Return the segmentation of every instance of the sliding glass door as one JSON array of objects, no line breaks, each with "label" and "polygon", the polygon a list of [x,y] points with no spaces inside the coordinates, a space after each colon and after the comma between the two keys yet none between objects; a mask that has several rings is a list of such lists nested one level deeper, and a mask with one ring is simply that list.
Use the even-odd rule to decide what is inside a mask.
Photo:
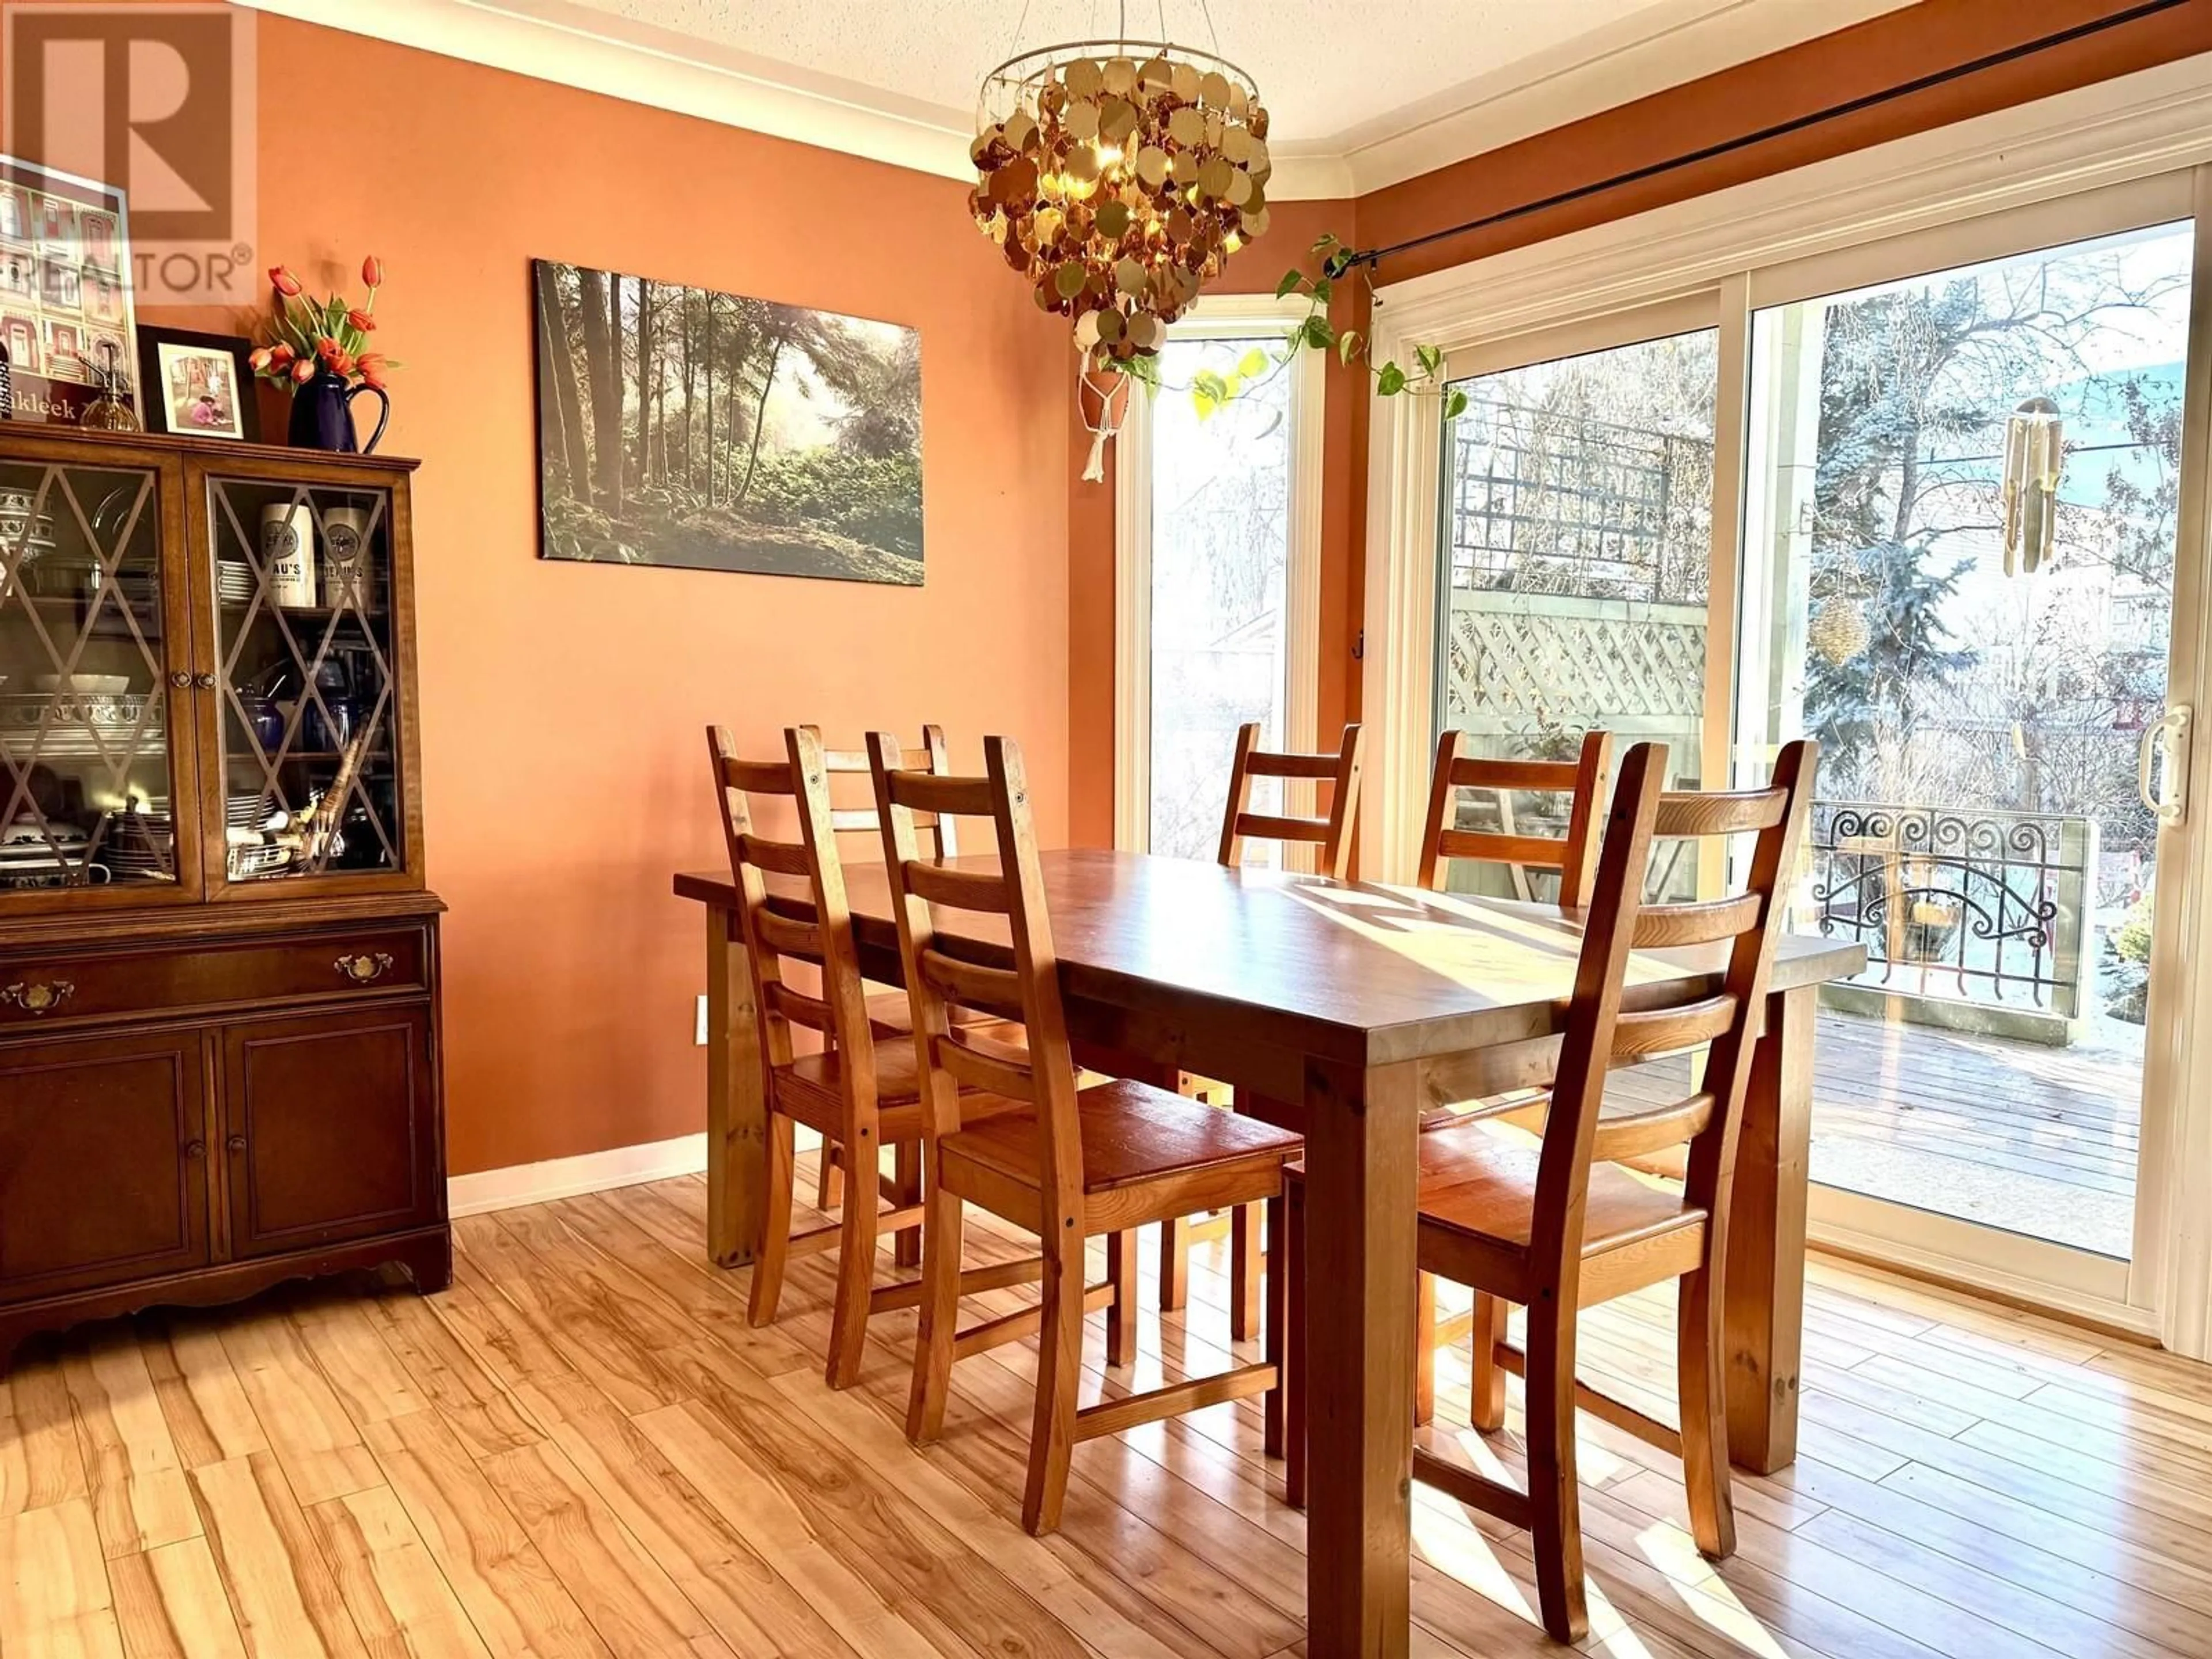
[{"label": "sliding glass door", "polygon": [[[2201,856],[2186,810],[2188,739],[2204,578],[2179,551],[2206,486],[2187,444],[2195,228],[2107,196],[2018,222],[1992,221],[1730,278],[1699,296],[1449,354],[1468,410],[1444,435],[1437,490],[1431,731],[1455,726],[1492,755],[1565,756],[1592,726],[1667,743],[1679,786],[1757,783],[1781,743],[1811,734],[1823,749],[1811,836],[1790,894],[1792,927],[1863,945],[1867,970],[1821,993],[1811,1149],[1814,1234],[1866,1252],[2087,1307],[2148,1306],[2130,1264],[2162,1232],[2142,1212],[2178,1097],[2184,878]],[[1547,897],[1541,875],[1498,872],[1473,878],[1494,890]],[[1663,872],[1676,892],[1717,889],[1716,866]]]},{"label": "sliding glass door", "polygon": [[1738,736],[1749,766],[1800,732],[1821,741],[1820,786],[1796,925],[1863,945],[1868,970],[1824,994],[1817,1055],[1812,1174],[1826,1188],[2113,1259],[2133,1252],[2145,1095],[2145,1030],[2172,995],[2154,970],[2160,875],[2179,831],[2161,823],[2160,799],[2178,809],[2180,778],[2161,779],[2176,609],[2175,573],[2193,235],[2183,223],[2089,240],[1763,309],[1753,313]]}]

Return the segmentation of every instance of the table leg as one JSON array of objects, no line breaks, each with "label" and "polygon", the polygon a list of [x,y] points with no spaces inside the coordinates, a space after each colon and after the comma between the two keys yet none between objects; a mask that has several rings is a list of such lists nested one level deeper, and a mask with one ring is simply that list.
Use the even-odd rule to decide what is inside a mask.
[{"label": "table leg", "polygon": [[1416,1258],[1418,1076],[1411,1065],[1335,1074],[1310,1065],[1306,1089],[1306,1271],[1309,1462],[1307,1651],[1311,1659],[1403,1659],[1409,1644],[1411,1458]]},{"label": "table leg", "polygon": [[767,1177],[767,1115],[764,1082],[750,976],[734,912],[712,905],[706,908],[708,1079],[708,1250],[717,1265],[733,1267],[753,1262],[760,1245]]},{"label": "table leg", "polygon": [[1807,986],[1769,997],[1764,1033],[1758,1044],[1739,1141],[1732,1195],[1725,1281],[1729,1440],[1733,1462],[1756,1473],[1770,1474],[1794,1462],[1796,1446],[1805,1275],[1806,1231],[1817,986]]}]

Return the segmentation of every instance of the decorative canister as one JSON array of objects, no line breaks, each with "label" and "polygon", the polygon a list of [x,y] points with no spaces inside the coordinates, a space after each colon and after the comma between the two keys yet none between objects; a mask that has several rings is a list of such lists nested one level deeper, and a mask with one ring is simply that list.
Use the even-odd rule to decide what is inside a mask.
[{"label": "decorative canister", "polygon": [[313,510],[305,504],[270,504],[261,513],[261,556],[271,602],[282,608],[309,608],[316,604],[316,579]]},{"label": "decorative canister", "polygon": [[349,507],[326,507],[322,516],[324,566],[322,575],[325,602],[333,607],[348,606],[365,612],[370,605],[368,544],[373,515],[364,509]]}]

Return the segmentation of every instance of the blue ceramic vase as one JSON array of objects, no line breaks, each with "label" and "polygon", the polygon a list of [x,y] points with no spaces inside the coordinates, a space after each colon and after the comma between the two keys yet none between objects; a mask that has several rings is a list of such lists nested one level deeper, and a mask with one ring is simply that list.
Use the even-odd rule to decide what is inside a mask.
[{"label": "blue ceramic vase", "polygon": [[[382,436],[390,415],[389,398],[382,389],[365,384],[351,387],[341,375],[323,369],[294,392],[289,431],[289,446],[339,453],[373,453]],[[353,401],[363,395],[374,395],[381,405],[375,428],[365,443],[358,443],[350,407]]]}]

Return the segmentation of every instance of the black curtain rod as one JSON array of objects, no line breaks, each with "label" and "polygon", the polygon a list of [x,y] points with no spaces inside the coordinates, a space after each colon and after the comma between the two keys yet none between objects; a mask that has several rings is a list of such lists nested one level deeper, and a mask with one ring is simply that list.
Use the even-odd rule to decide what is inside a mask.
[{"label": "black curtain rod", "polygon": [[1384,258],[1499,225],[1708,161],[1948,83],[2179,7],[2187,0],[2144,0],[2143,3],[1907,82],[1686,154],[1393,244],[1353,253],[1346,264],[1375,267]]}]

